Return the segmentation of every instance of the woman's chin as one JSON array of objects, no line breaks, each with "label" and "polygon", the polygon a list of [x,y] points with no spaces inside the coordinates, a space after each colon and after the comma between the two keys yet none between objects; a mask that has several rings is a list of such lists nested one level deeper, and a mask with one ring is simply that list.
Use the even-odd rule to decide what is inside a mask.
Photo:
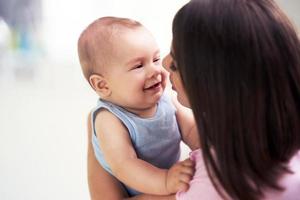
[{"label": "woman's chin", "polygon": [[177,99],[180,104],[186,107],[191,108],[189,101],[188,102],[187,98],[179,96],[180,95],[177,95]]}]

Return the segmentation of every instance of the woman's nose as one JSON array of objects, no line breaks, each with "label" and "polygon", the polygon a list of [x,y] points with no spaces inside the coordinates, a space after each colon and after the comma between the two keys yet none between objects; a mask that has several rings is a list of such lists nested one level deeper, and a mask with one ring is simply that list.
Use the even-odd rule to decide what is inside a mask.
[{"label": "woman's nose", "polygon": [[169,53],[168,55],[166,55],[163,59],[162,64],[164,68],[168,71],[169,71],[170,65],[172,61],[172,59]]}]

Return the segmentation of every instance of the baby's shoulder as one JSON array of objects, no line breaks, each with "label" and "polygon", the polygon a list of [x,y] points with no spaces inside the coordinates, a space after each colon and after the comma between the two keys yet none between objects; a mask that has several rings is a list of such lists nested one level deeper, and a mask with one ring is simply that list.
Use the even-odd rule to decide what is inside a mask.
[{"label": "baby's shoulder", "polygon": [[122,123],[118,117],[110,111],[107,109],[101,108],[103,109],[98,109],[100,110],[96,113],[95,114],[95,125],[96,129],[100,129],[101,130],[106,129],[110,129],[113,127],[118,128],[122,128],[124,127]]}]

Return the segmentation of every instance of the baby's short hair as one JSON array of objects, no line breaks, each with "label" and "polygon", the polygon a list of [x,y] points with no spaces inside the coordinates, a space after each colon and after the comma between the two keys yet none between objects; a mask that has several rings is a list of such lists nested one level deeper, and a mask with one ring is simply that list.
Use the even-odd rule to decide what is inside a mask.
[{"label": "baby's short hair", "polygon": [[81,34],[78,41],[78,51],[79,59],[84,76],[88,82],[90,76],[95,73],[102,73],[104,67],[108,62],[110,57],[110,53],[113,48],[112,45],[112,36],[116,33],[122,30],[127,29],[131,29],[143,26],[138,22],[134,20],[126,18],[110,17],[103,17],[96,20],[89,25]]}]

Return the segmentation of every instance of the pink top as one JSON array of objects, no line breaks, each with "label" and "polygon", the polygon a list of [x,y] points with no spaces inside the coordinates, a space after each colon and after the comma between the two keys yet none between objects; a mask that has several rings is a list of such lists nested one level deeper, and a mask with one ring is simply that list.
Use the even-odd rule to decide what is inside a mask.
[{"label": "pink top", "polygon": [[[188,191],[184,192],[179,192],[175,195],[177,200],[195,200],[200,198],[204,200],[222,200],[221,196],[218,193],[211,182],[209,177],[205,168],[204,162],[202,158],[202,153],[200,149],[190,152],[190,159],[195,161],[196,165],[196,171],[192,181],[190,183],[190,187]],[[264,200],[295,200],[300,199],[300,150],[291,160],[289,164],[290,169],[295,173],[291,174],[285,174],[280,178],[279,182],[280,186],[284,187],[286,190],[282,191],[269,190],[265,192],[265,196]]]}]

